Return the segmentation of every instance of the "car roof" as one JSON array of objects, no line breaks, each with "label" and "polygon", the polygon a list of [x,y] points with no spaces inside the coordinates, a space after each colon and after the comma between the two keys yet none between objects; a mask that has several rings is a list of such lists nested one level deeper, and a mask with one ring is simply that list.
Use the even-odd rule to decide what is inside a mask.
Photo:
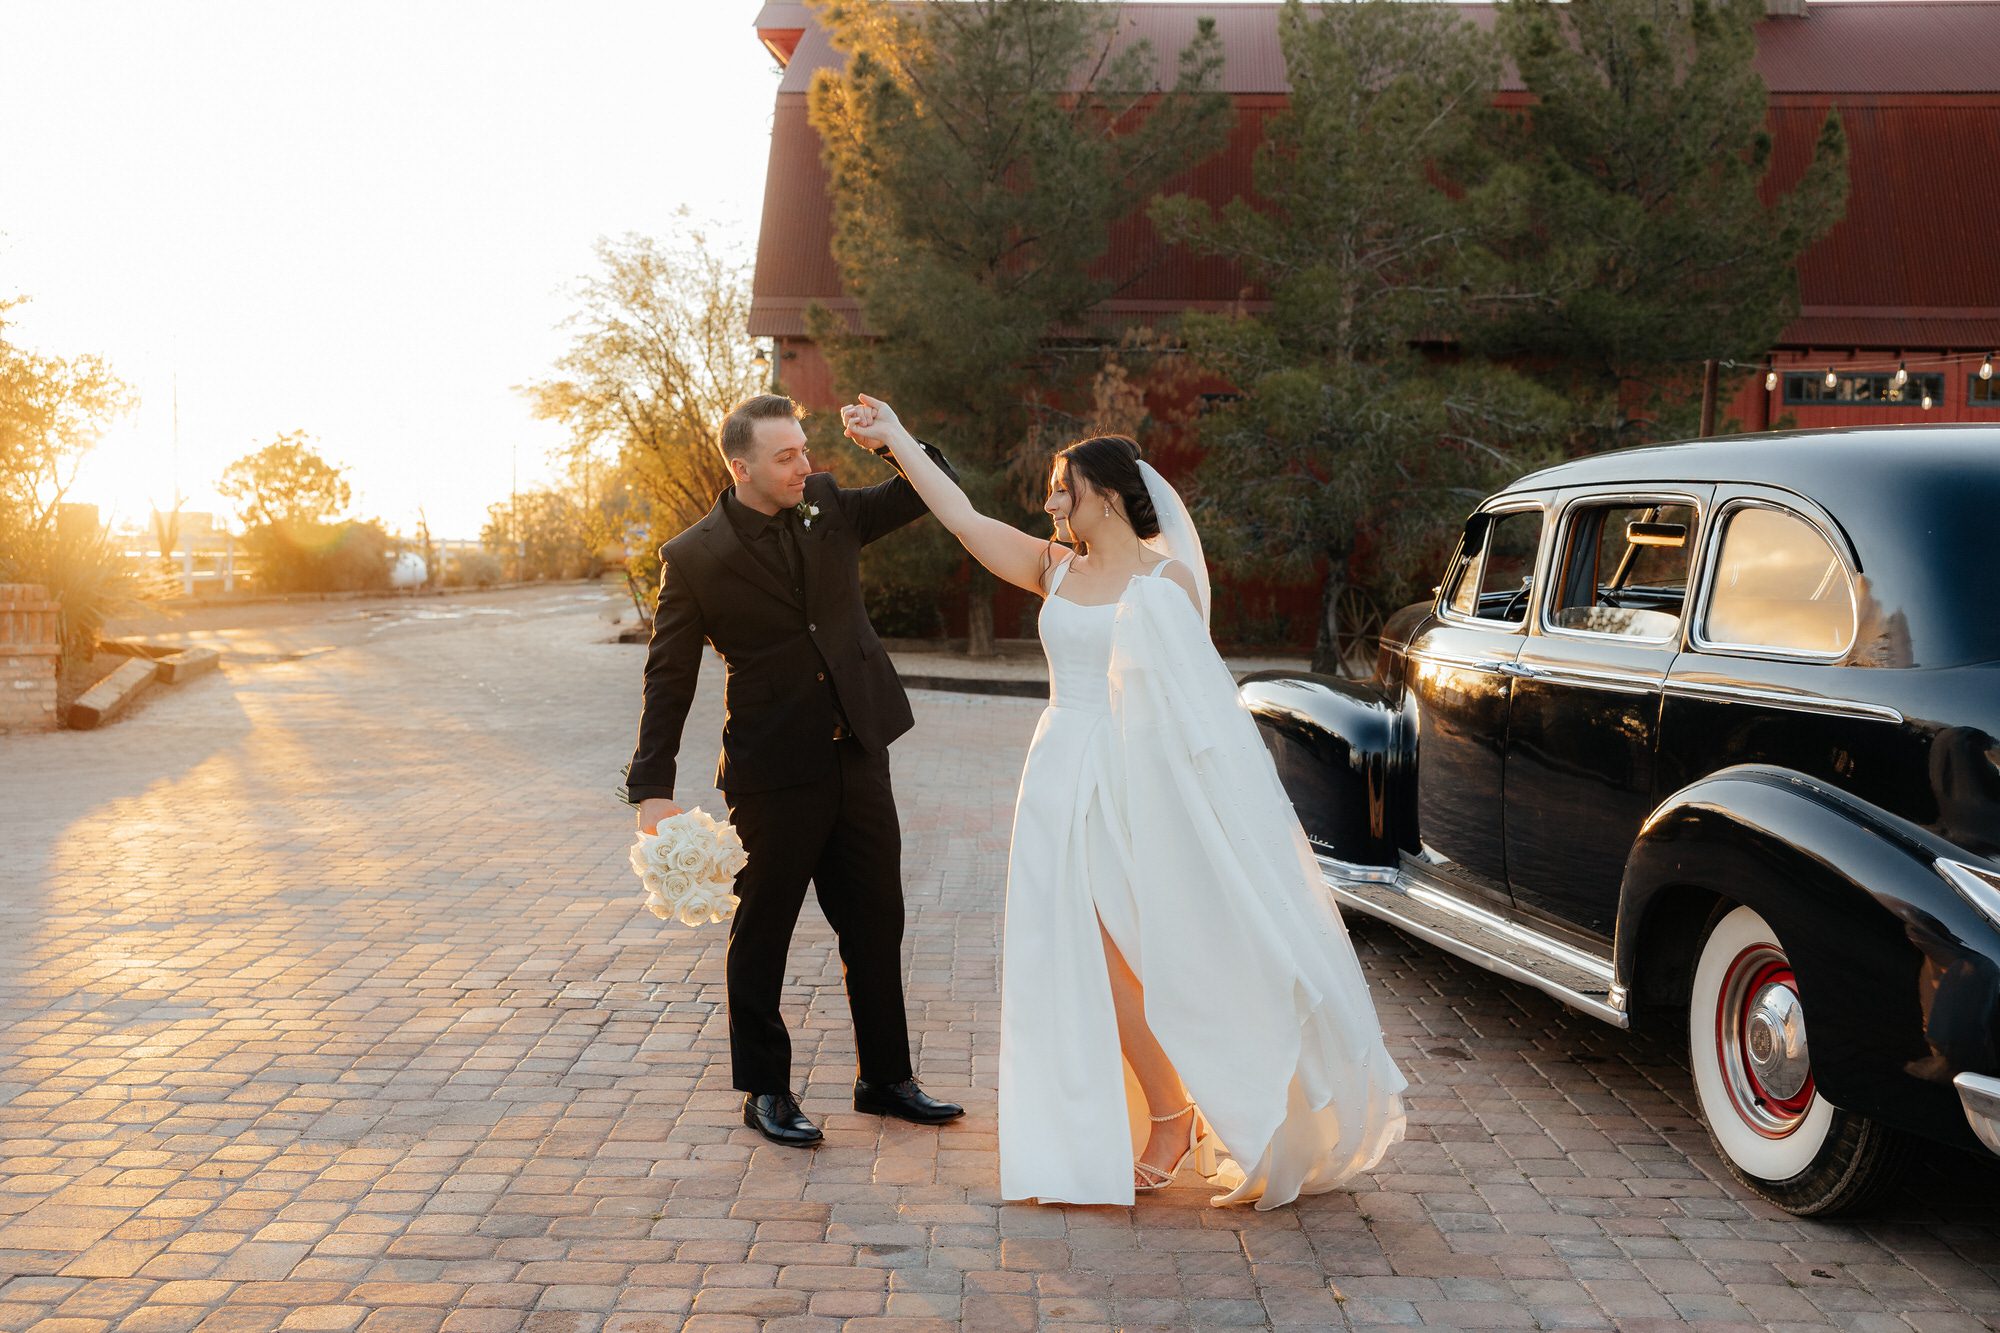
[{"label": "car roof", "polygon": [[1531,473],[1506,488],[1506,492],[1634,482],[1731,482],[1787,488],[1838,510],[1834,497],[1863,496],[1887,487],[1904,495],[1915,485],[1957,486],[1969,472],[2000,475],[2000,419],[1993,425],[1958,423],[1766,432],[1617,450],[1572,460]]},{"label": "car roof", "polygon": [[1772,432],[1621,450],[1580,458],[1528,474],[1493,498],[1574,487],[1647,485],[1673,482],[1754,485],[1791,491],[1820,507],[1848,537],[1872,606],[1896,622],[1895,634],[1903,642],[1876,659],[1903,665],[1942,665],[2000,661],[2000,617],[1991,613],[1993,593],[1988,581],[1995,533],[2000,533],[2000,420],[1993,425],[1950,424]]}]

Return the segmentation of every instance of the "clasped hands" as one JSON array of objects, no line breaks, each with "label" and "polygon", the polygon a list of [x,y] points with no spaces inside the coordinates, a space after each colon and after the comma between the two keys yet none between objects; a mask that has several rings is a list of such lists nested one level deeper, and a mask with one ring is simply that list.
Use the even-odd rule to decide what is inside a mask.
[{"label": "clasped hands", "polygon": [[865,394],[858,394],[856,402],[842,406],[840,411],[846,437],[858,445],[886,459],[891,456],[890,443],[903,428],[893,409],[886,403]]}]

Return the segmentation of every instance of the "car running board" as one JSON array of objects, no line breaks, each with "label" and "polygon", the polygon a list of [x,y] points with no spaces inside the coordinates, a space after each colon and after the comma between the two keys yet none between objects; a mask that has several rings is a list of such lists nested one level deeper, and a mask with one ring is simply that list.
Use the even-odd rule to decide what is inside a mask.
[{"label": "car running board", "polygon": [[1620,1028],[1629,1027],[1626,990],[1617,981],[1612,963],[1461,898],[1412,867],[1361,866],[1316,853],[1326,885],[1339,906],[1373,915],[1417,938],[1493,972],[1532,986],[1579,1011]]}]

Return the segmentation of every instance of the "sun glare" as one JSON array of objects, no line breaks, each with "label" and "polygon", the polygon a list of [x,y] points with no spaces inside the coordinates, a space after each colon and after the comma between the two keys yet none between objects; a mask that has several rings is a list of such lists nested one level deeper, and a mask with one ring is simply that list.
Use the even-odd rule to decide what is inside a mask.
[{"label": "sun glare", "polygon": [[[747,248],[759,210],[776,73],[751,28],[760,4],[600,0],[570,5],[361,3],[321,8],[240,3],[72,5],[48,1],[0,6],[0,48],[17,54],[0,86],[0,294],[32,298],[9,315],[7,337],[46,355],[101,354],[142,400],[89,458],[74,496],[137,524],[178,489],[191,509],[217,510],[214,483],[226,464],[292,429],[308,432],[328,459],[347,468],[357,514],[409,531],[421,507],[438,535],[476,536],[487,506],[541,477],[563,431],[533,418],[514,386],[548,375],[566,343],[558,324],[575,306],[564,285],[590,269],[597,236],[660,233],[683,204]],[[699,52],[663,75],[662,52]]]}]

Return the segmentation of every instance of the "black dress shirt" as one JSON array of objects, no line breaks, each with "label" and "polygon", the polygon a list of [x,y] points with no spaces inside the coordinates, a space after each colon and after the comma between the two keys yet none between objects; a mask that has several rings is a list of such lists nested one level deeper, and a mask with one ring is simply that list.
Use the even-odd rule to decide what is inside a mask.
[{"label": "black dress shirt", "polygon": [[775,514],[766,514],[743,503],[732,491],[724,496],[724,509],[730,523],[755,558],[769,570],[803,607],[805,601],[803,565],[794,524],[796,516],[793,510],[781,509]]},{"label": "black dress shirt", "polygon": [[[803,614],[806,606],[804,564],[799,544],[798,515],[794,509],[782,509],[774,514],[766,514],[743,503],[732,490],[723,496],[723,508],[728,520],[752,555],[786,587],[790,589]],[[822,673],[840,732],[848,732],[848,724],[829,670]]]}]

